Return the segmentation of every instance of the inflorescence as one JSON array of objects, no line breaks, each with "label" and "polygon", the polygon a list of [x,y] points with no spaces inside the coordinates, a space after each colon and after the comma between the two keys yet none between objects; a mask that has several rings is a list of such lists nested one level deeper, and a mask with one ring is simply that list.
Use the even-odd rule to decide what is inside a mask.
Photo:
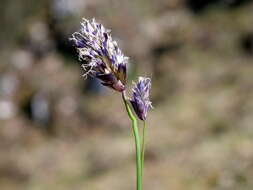
[{"label": "inflorescence", "polygon": [[[80,61],[82,61],[82,67],[84,70],[83,76],[85,77],[89,76],[94,77],[100,80],[102,85],[107,86],[117,91],[121,92],[125,92],[125,86],[127,82],[127,71],[128,57],[125,56],[119,48],[117,42],[112,39],[111,35],[110,30],[106,29],[103,25],[99,23],[93,18],[92,20],[83,19],[81,23],[81,28],[78,32],[74,32],[70,40],[72,41],[78,52]],[[138,82],[133,89],[132,97],[130,100],[131,104],[137,115],[141,120],[146,120],[148,110],[152,107],[151,103],[149,99],[149,93],[151,86],[151,79],[142,77],[140,77]]]},{"label": "inflorescence", "polygon": [[110,30],[106,29],[103,25],[99,23],[94,19],[90,21],[84,18],[82,23],[81,21],[81,28],[79,32],[73,33],[70,39],[74,42],[74,46],[75,46],[79,54],[79,59],[83,62],[82,66],[85,72],[83,76],[87,77],[87,75],[98,78],[103,85],[110,87],[116,90],[121,92],[125,90],[126,78],[126,65],[128,61],[128,57],[125,56],[119,48],[116,41],[113,41],[111,35]]},{"label": "inflorescence", "polygon": [[132,90],[133,92],[132,97],[130,100],[131,104],[140,120],[146,120],[147,114],[147,113],[152,107],[152,105],[149,99],[149,93],[151,86],[151,79],[149,78],[139,77],[139,78],[138,82]]}]

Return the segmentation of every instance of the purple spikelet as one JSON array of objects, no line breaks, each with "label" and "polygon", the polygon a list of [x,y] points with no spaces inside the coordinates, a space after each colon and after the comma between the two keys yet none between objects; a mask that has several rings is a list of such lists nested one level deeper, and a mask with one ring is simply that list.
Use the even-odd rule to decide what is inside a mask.
[{"label": "purple spikelet", "polygon": [[149,78],[139,77],[138,82],[134,87],[132,90],[133,92],[132,97],[130,100],[130,101],[135,112],[138,117],[142,120],[146,120],[147,114],[147,113],[152,106],[150,101],[149,98],[149,93],[151,86],[151,79]]},{"label": "purple spikelet", "polygon": [[99,23],[93,18],[92,20],[83,19],[81,23],[81,27],[80,31],[73,33],[70,39],[73,43],[77,50],[79,54],[79,59],[83,62],[82,66],[85,72],[83,75],[85,77],[90,76],[95,77],[99,79],[103,85],[110,87],[117,91],[121,92],[125,90],[126,78],[126,65],[128,62],[128,57],[124,56],[124,55],[119,48],[116,41],[113,41],[110,32],[110,30],[106,29],[103,25]]}]

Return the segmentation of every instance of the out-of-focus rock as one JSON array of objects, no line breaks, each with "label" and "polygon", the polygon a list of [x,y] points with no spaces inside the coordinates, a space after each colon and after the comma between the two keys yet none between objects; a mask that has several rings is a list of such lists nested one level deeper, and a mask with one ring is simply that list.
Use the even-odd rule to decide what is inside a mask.
[{"label": "out-of-focus rock", "polygon": [[0,77],[0,98],[1,96],[8,97],[13,96],[17,90],[19,85],[19,81],[17,75],[14,73],[6,73],[1,76]]},{"label": "out-of-focus rock", "polygon": [[77,14],[80,15],[82,14],[82,12],[91,1],[75,0],[53,0],[52,3],[52,13],[56,19],[61,19],[68,16],[77,15]]},{"label": "out-of-focus rock", "polygon": [[148,42],[150,48],[158,46],[161,44],[169,44],[182,43],[191,32],[191,25],[193,21],[191,19],[191,14],[190,16],[187,12],[181,11],[168,11],[160,17],[148,20],[141,25],[143,31],[142,35],[144,34],[147,42]]},{"label": "out-of-focus rock", "polygon": [[34,23],[32,23],[29,25],[28,32],[29,46],[31,51],[38,57],[40,57],[44,55],[49,52],[51,52],[54,48],[54,44],[50,36],[50,35],[47,24],[41,21],[37,21]]},{"label": "out-of-focus rock", "polygon": [[77,100],[73,97],[69,95],[70,96],[64,96],[58,100],[58,104],[56,105],[56,109],[57,113],[58,113],[63,117],[70,117],[74,115],[77,111],[78,105]]},{"label": "out-of-focus rock", "polygon": [[50,103],[48,98],[45,93],[39,92],[36,94],[35,94],[31,100],[31,116],[32,120],[33,120],[37,123],[41,125],[45,126],[49,125],[51,118]]},{"label": "out-of-focus rock", "polygon": [[0,120],[4,120],[13,118],[15,116],[17,109],[15,105],[12,101],[8,100],[3,100],[5,99],[1,100],[0,101]]},{"label": "out-of-focus rock", "polygon": [[21,49],[19,50],[13,51],[13,52],[10,59],[10,63],[16,68],[20,70],[24,70],[29,69],[32,65],[34,61],[34,58],[31,52],[27,50],[23,50]]}]

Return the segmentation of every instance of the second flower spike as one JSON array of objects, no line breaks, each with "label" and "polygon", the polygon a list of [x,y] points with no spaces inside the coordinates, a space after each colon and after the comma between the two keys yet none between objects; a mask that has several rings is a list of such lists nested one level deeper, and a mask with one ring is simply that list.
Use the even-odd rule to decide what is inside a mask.
[{"label": "second flower spike", "polygon": [[128,57],[124,56],[118,46],[116,41],[113,41],[110,32],[110,30],[106,29],[103,25],[95,21],[95,19],[90,20],[83,19],[83,22],[81,22],[81,27],[80,31],[72,34],[72,38],[69,39],[74,42],[74,45],[78,51],[80,60],[83,61],[82,66],[85,72],[83,76],[91,76],[99,79],[103,85],[110,87],[117,91],[121,92],[125,90],[126,78],[126,65],[128,61]]},{"label": "second flower spike", "polygon": [[136,83],[134,87],[132,90],[133,92],[132,97],[130,100],[130,101],[135,112],[138,117],[142,120],[146,120],[147,114],[147,113],[152,106],[152,105],[149,99],[149,93],[151,86],[151,78],[139,77],[137,84]]}]

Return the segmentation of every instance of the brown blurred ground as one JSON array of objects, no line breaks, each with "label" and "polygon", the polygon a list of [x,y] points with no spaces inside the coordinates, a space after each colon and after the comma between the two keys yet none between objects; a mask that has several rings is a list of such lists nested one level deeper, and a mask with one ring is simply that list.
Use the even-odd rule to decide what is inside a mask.
[{"label": "brown blurred ground", "polygon": [[153,83],[151,97],[155,109],[149,113],[148,124],[148,138],[144,182],[144,190],[253,190],[253,184],[253,53],[253,3],[248,0],[205,0],[146,0],[127,1],[111,0],[2,0],[0,7],[0,140],[0,190],[127,190],[135,188],[134,149],[129,120],[126,116],[119,94],[100,86],[97,81],[91,80],[84,81],[81,76],[82,72],[75,51],[68,40],[71,33],[78,29],[82,17],[90,18],[94,17],[107,27],[112,29],[112,34],[117,40],[126,55],[130,57],[129,88],[138,75],[152,76]]}]

